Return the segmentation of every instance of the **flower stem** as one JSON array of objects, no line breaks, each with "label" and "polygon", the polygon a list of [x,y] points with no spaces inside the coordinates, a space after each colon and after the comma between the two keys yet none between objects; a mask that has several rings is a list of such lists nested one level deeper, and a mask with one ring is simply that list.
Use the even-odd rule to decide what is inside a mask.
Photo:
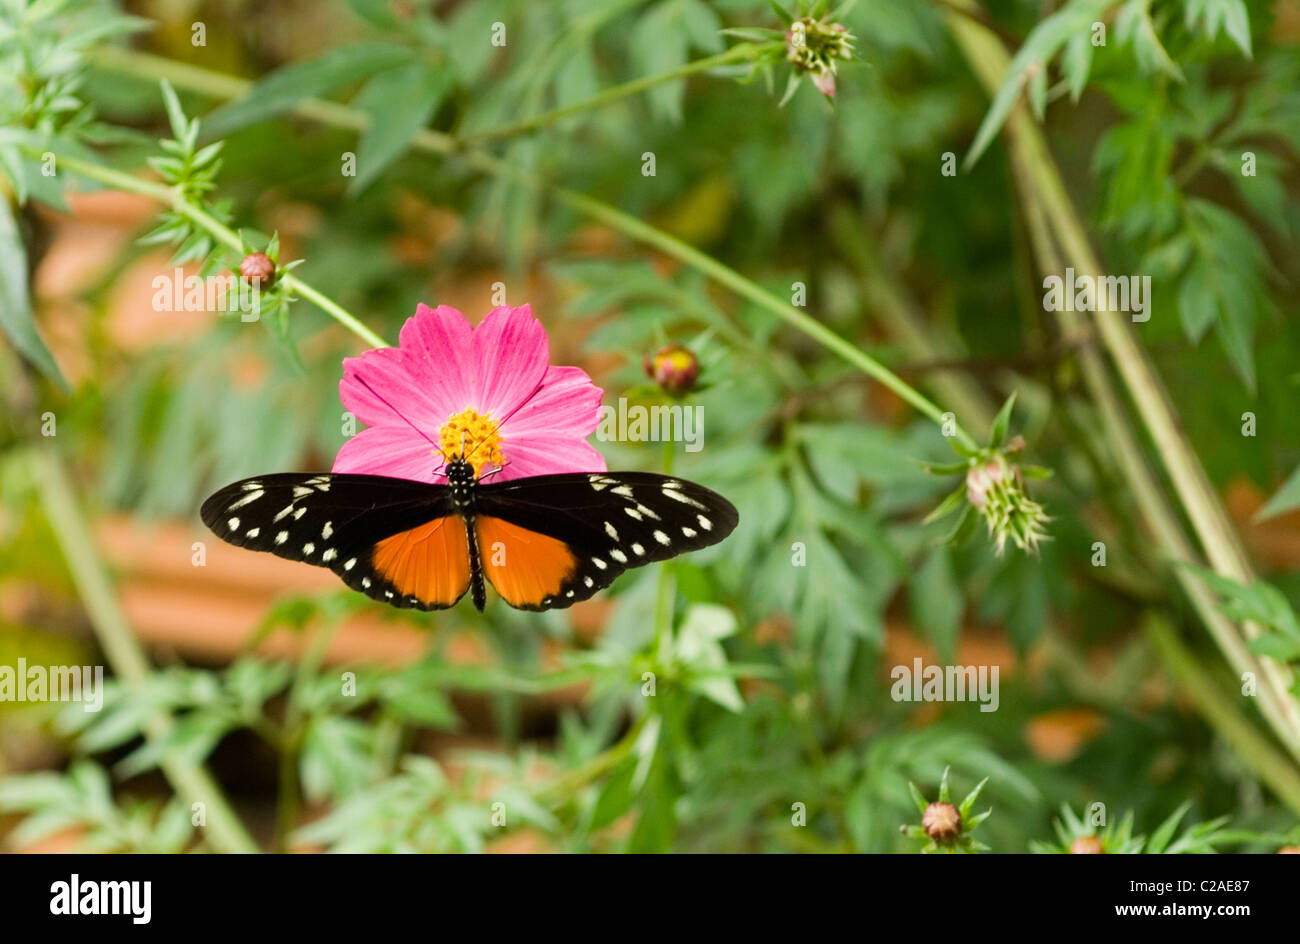
[{"label": "flower stem", "polygon": [[1275,749],[1238,710],[1211,675],[1182,643],[1166,619],[1151,613],[1143,623],[1146,634],[1171,670],[1174,677],[1191,697],[1201,714],[1211,721],[1214,728],[1250,765],[1260,778],[1294,812],[1300,815],[1300,775],[1291,761]]},{"label": "flower stem", "polygon": [[558,778],[537,794],[539,801],[552,806],[563,804],[572,798],[573,793],[615,767],[632,752],[644,726],[645,720],[644,716],[631,726],[621,739],[612,746],[588,761]]},{"label": "flower stem", "polygon": [[[634,216],[577,191],[554,185],[538,176],[500,160],[480,150],[465,147],[453,136],[424,128],[412,138],[411,148],[460,160],[473,169],[547,193],[573,209],[686,264],[777,317],[883,385],[940,426],[945,422],[945,412],[875,359],[803,311],[787,303],[752,280],[684,242]],[[99,66],[153,80],[166,77],[174,86],[223,99],[245,95],[253,83],[146,54],[116,50],[98,52],[91,60]],[[360,131],[369,126],[367,116],[339,103],[310,99],[296,104],[293,114],[328,125]],[[955,439],[973,449],[976,444],[960,424],[956,424]]]},{"label": "flower stem", "polygon": [[[1146,527],[1174,565],[1174,574],[1229,664],[1237,672],[1259,674],[1259,666],[1230,619],[1223,614],[1204,582],[1189,568],[1177,565],[1196,561],[1196,553],[1145,460],[1139,441],[1122,407],[1121,400],[1100,353],[1093,345],[1084,345],[1078,353],[1083,379],[1107,429],[1107,442],[1131,488]],[[1019,108],[1012,115],[1012,157],[1016,164],[1016,179],[1025,207],[1025,219],[1041,272],[1058,274],[1063,267],[1050,233],[1045,211],[1024,172],[1018,141],[1021,122],[1030,120]],[[1266,685],[1262,692],[1260,711],[1294,755],[1300,748],[1286,720],[1284,708],[1276,692]],[[1062,312],[1058,315],[1066,331],[1078,331],[1082,316],[1073,312]],[[1184,683],[1193,686],[1200,676],[1189,676]],[[1214,723],[1218,715],[1205,714],[1207,721]]]},{"label": "flower stem", "polygon": [[744,60],[753,54],[755,47],[746,44],[733,47],[725,52],[709,57],[689,62],[676,69],[637,79],[612,87],[586,100],[548,111],[525,120],[479,131],[459,134],[455,139],[462,145],[477,144],[525,134],[549,127],[582,112],[596,109],[658,86],[718,67]]},{"label": "flower stem", "polygon": [[[150,673],[149,662],[127,623],[102,562],[95,552],[94,538],[76,503],[70,478],[60,458],[48,447],[37,447],[29,457],[34,480],[47,517],[104,653],[116,676],[128,687],[140,685]],[[214,850],[226,853],[255,853],[260,851],[220,789],[203,766],[170,751],[160,759],[160,767],[184,804],[202,803],[207,810],[204,834]],[[146,736],[154,742],[167,737],[175,725],[169,714],[157,712],[145,724]]]},{"label": "flower stem", "polygon": [[[1095,320],[1097,331],[1109,352],[1162,461],[1211,565],[1217,572],[1246,584],[1256,580],[1250,562],[1196,455],[1183,434],[1169,397],[1130,327],[1117,312],[1100,312]],[[1041,205],[1040,218],[1077,272],[1097,274],[1103,271],[1041,132],[1023,109],[1014,109],[1006,124],[1025,189]],[[1261,701],[1261,710],[1293,755],[1300,759],[1300,705],[1287,692],[1294,675],[1287,666],[1272,659],[1252,657],[1235,625],[1206,617],[1207,624],[1233,667],[1249,666],[1265,683],[1267,695]],[[998,40],[971,20],[954,14],[949,15],[949,28],[981,83],[991,95],[998,88],[1011,60]],[[1179,560],[1192,560],[1193,553],[1171,513],[1166,511],[1153,481],[1138,489],[1140,479],[1131,479],[1141,506],[1151,523],[1166,535],[1166,550]],[[1194,585],[1193,602],[1207,592],[1197,579],[1178,574],[1185,588]],[[1262,629],[1249,621],[1241,624],[1247,639],[1259,635]],[[954,5],[977,9],[974,0],[953,0]],[[1197,605],[1204,618],[1213,604]]]},{"label": "flower stem", "polygon": [[[222,243],[238,252],[243,252],[243,243],[238,234],[203,210],[185,200],[177,189],[68,155],[56,152],[56,167],[61,167],[77,175],[121,190],[151,197],[185,216]],[[337,321],[373,347],[387,347],[387,343],[344,308],[306,283],[286,272],[279,281],[298,295],[312,302]]]}]

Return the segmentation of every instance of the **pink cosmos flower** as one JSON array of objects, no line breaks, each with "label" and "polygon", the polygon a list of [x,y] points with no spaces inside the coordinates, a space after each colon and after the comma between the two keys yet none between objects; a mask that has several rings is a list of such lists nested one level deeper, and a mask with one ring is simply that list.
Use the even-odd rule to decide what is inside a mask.
[{"label": "pink cosmos flower", "polygon": [[444,305],[434,309],[422,304],[401,329],[398,348],[379,348],[345,360],[339,395],[345,408],[368,427],[345,443],[336,458],[332,472],[372,474],[442,484],[445,462],[463,455],[481,476],[490,467],[498,480],[565,472],[606,471],[605,459],[586,440],[598,426],[602,392],[580,368],[549,365],[549,339],[528,305],[495,307],[475,330],[463,313]]}]

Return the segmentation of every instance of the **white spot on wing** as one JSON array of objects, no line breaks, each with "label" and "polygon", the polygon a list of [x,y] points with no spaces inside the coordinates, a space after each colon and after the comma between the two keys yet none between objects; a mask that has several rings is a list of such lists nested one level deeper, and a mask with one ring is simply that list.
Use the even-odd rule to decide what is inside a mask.
[{"label": "white spot on wing", "polygon": [[294,486],[293,493],[295,498],[300,498],[312,494],[313,489],[303,486]]},{"label": "white spot on wing", "polygon": [[276,535],[275,542],[276,545],[281,545],[287,541],[289,534],[288,530],[283,530]]},{"label": "white spot on wing", "polygon": [[613,549],[609,552],[611,558],[621,563],[627,563],[627,557],[625,553],[618,549]]},{"label": "white spot on wing", "polygon": [[667,534],[659,530],[653,532],[654,538],[661,544],[666,546],[670,544],[670,539]]},{"label": "white spot on wing", "polygon": [[630,545],[634,553],[638,556],[642,556],[645,554],[645,550],[643,546],[639,543],[634,543]]},{"label": "white spot on wing", "polygon": [[630,486],[622,485],[612,489],[612,493],[631,499],[633,496]]},{"label": "white spot on wing", "polygon": [[234,531],[238,529],[240,521],[238,517],[233,517],[228,520],[228,527],[230,531]]},{"label": "white spot on wing", "polygon": [[293,516],[295,520],[299,519],[307,512],[307,508],[303,507],[300,507],[294,512]]},{"label": "white spot on wing", "polygon": [[356,558],[353,558],[344,563],[344,571],[349,571],[355,566],[356,562]]},{"label": "white spot on wing", "polygon": [[237,501],[231,504],[227,510],[232,511],[251,503],[264,495],[264,491],[258,490],[250,491]]},{"label": "white spot on wing", "polygon": [[335,559],[337,555],[336,549],[330,548],[323,552],[322,557],[322,561],[327,563]]},{"label": "white spot on wing", "polygon": [[602,559],[593,557],[591,560],[593,564],[601,570],[605,570],[608,566],[606,562]]},{"label": "white spot on wing", "polygon": [[637,503],[636,510],[641,514],[655,520],[659,520],[659,516],[653,510],[642,504]]},{"label": "white spot on wing", "polygon": [[588,576],[589,577],[584,577],[584,583],[586,587],[590,588],[594,586],[594,582],[592,578]]},{"label": "white spot on wing", "polygon": [[702,515],[697,515],[697,519],[700,525],[704,530],[708,531],[712,529],[712,523],[709,519]]},{"label": "white spot on wing", "polygon": [[609,522],[605,522],[604,525],[606,533],[615,541],[619,541],[619,536],[617,531],[613,525]]},{"label": "white spot on wing", "polygon": [[687,504],[702,510],[706,509],[705,505],[688,496],[677,491],[675,489],[665,485],[662,490],[662,494],[667,497],[682,503]]},{"label": "white spot on wing", "polygon": [[273,523],[277,523],[285,517],[292,513],[294,510],[295,506],[291,503],[279,512],[278,512],[273,520]]},{"label": "white spot on wing", "polygon": [[642,515],[635,509],[630,507],[626,507],[623,509],[628,516],[638,521],[642,520]]},{"label": "white spot on wing", "polygon": [[255,527],[246,531],[246,536],[250,538],[256,538],[260,533],[260,527]]},{"label": "white spot on wing", "polygon": [[328,540],[333,532],[331,521],[327,521],[322,528],[322,539]]},{"label": "white spot on wing", "polygon": [[308,542],[303,547],[303,554],[307,556],[311,555],[315,549],[314,543]]},{"label": "white spot on wing", "polygon": [[688,538],[693,538],[697,536],[697,532],[693,529],[689,527],[682,527],[681,531],[684,536]]}]

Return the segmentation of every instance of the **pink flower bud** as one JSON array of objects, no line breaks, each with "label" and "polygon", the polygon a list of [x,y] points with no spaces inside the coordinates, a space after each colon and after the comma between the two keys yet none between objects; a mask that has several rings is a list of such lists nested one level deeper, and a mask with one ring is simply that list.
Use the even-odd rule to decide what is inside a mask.
[{"label": "pink flower bud", "polygon": [[265,253],[251,253],[244,257],[239,266],[239,273],[244,279],[264,287],[269,286],[275,277],[276,268],[274,263]]}]

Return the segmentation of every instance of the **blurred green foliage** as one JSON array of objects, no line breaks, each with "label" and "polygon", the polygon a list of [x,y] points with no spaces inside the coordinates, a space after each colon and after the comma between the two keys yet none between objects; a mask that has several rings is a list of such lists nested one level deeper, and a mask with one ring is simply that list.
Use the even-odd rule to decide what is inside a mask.
[{"label": "blurred green foliage", "polygon": [[[728,48],[722,29],[776,26],[767,0],[606,0],[174,5],[145,1],[85,37],[74,26],[99,4],[53,3],[35,32],[63,57],[27,75],[12,32],[0,32],[0,70],[17,90],[58,82],[71,101],[0,107],[0,163],[20,197],[57,206],[70,175],[43,179],[25,146],[52,141],[113,166],[134,172],[170,138],[168,179],[204,183],[194,194],[257,237],[274,233],[303,262],[296,274],[390,340],[417,303],[477,284],[483,312],[501,271],[512,303],[531,302],[562,348],[602,366],[607,403],[641,386],[641,356],[667,340],[690,344],[701,358],[705,449],[676,456],[675,471],[728,495],[742,522],[727,543],[668,565],[670,646],[655,631],[660,568],[632,571],[617,583],[602,634],[583,642],[562,613],[388,614],[429,630],[430,653],[401,671],[355,665],[357,697],[342,694],[340,672],[247,657],[220,671],[174,665],[139,686],[114,686],[102,715],[66,714],[54,727],[76,760],[67,775],[39,774],[0,787],[0,806],[32,812],[17,842],[81,823],[96,848],[180,849],[191,842],[175,803],[115,809],[94,757],[130,781],[172,750],[203,761],[233,732],[250,731],[284,756],[304,800],[324,810],[295,840],[345,851],[482,850],[500,831],[491,804],[559,850],[916,851],[899,827],[914,817],[909,781],[934,787],[950,766],[963,783],[989,778],[981,840],[996,851],[1025,851],[1067,803],[1060,844],[1083,834],[1068,806],[1100,802],[1158,826],[1144,851],[1205,851],[1217,840],[1250,843],[1295,821],[1201,722],[1141,689],[1161,668],[1133,631],[1140,612],[1156,605],[1200,633],[1146,539],[1069,353],[1044,310],[998,131],[1025,87],[1113,271],[1152,274],[1158,303],[1142,334],[1212,481],[1273,491],[1300,462],[1300,438],[1291,417],[1300,329],[1290,286],[1300,277],[1294,159],[1300,148],[1300,55],[1258,0],[1070,0],[1049,16],[1028,0],[986,3],[991,22],[1022,50],[991,109],[948,33],[946,4],[891,0],[847,4],[836,14],[857,37],[857,60],[842,64],[833,106],[809,87],[777,107],[784,77],[739,62],[570,115],[548,127],[481,145],[515,168],[605,201],[699,248],[785,299],[804,286],[807,311],[926,390],[953,365],[916,363],[870,302],[882,281],[926,319],[919,326],[972,381],[980,403],[940,403],[963,418],[1018,392],[1014,429],[1029,439],[1028,458],[1058,473],[1032,488],[1054,519],[1040,557],[994,556],[983,539],[952,549],[923,517],[950,489],[923,468],[952,459],[940,430],[883,399],[842,362],[752,304],[589,224],[541,189],[412,147],[423,127],[468,139]],[[123,351],[105,323],[132,248],[84,295],[90,370],[67,399],[33,373],[5,377],[59,413],[58,440],[100,507],[191,520],[208,490],[248,474],[328,465],[345,437],[336,380],[358,343],[308,304],[286,300],[267,331],[226,314],[200,336]],[[999,711],[900,704],[889,699],[887,627],[904,623],[945,662],[958,659],[971,626],[1003,633],[1016,654],[1049,653],[1034,673],[1004,671]],[[3,431],[3,572],[64,601],[71,593],[20,463],[29,432],[16,417]],[[79,72],[83,49],[144,26],[143,47],[175,61],[257,80],[241,98],[180,83],[169,114],[147,59],[135,71],[95,57]],[[418,750],[418,732],[462,730],[458,696],[487,695],[503,754],[466,754],[458,777]],[[1049,712],[1085,706],[1100,717],[1102,731],[1061,762],[1031,751],[1026,727]],[[261,629],[319,634],[370,601],[327,595],[282,603]],[[18,349],[53,378],[26,302],[26,274],[9,265],[4,326]],[[529,738],[520,719],[536,695],[577,682],[589,686],[582,709],[562,712],[552,737]],[[238,260],[175,212],[155,231],[215,271]],[[446,630],[474,626],[498,657],[493,670],[446,662]],[[362,132],[292,117],[293,107],[320,97],[351,105]],[[600,442],[611,468],[660,468],[660,445]],[[867,272],[835,235],[833,210],[845,211],[882,266]],[[1173,837],[1189,805],[1202,820],[1224,813],[1257,833],[1225,834],[1216,818]],[[168,740],[142,741],[145,718],[159,708],[179,718]],[[561,670],[540,668],[540,641],[551,636],[572,645]],[[24,227],[33,266],[47,216],[27,212]],[[1096,47],[1077,38],[1098,17],[1111,24],[1112,41]],[[1143,849],[1127,819],[1103,841]],[[0,254],[21,250],[17,225],[0,228]],[[969,172],[941,174],[947,154],[968,155]],[[1107,542],[1107,567],[1090,565],[1095,540]],[[1257,177],[1240,175],[1244,150],[1255,153]],[[1245,411],[1260,418],[1257,436],[1242,438]],[[205,24],[208,46],[191,44],[193,22]],[[356,177],[340,173],[344,153],[356,153]],[[1300,592],[1284,574],[1278,596]]]}]

